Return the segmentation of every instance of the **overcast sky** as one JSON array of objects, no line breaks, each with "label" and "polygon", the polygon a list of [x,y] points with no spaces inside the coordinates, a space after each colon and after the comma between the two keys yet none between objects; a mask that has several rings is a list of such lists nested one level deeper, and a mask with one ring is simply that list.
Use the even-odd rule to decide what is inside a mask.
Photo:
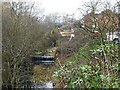
[{"label": "overcast sky", "polygon": [[[39,6],[41,9],[41,7],[46,10],[45,11],[44,13],[46,14],[58,12],[58,13],[62,13],[71,14],[75,13],[75,14],[77,17],[80,13],[78,9],[78,8],[82,7],[80,6],[84,4],[83,3],[90,1],[90,0],[13,0],[16,1],[23,1],[34,2],[35,1],[39,9]],[[119,1],[117,0],[101,0],[104,1],[108,1],[112,3],[113,4],[115,4],[115,2]],[[93,1],[97,1],[99,0],[95,0]],[[92,1],[94,0],[91,0]]]},{"label": "overcast sky", "polygon": [[80,3],[81,5],[83,1],[81,0],[37,0],[35,1],[39,2],[37,1],[42,2],[43,7],[45,8],[47,13],[55,12],[68,13],[72,13],[76,11],[79,6],[80,8]]},{"label": "overcast sky", "polygon": [[[80,13],[78,9],[79,8],[83,5],[83,3],[91,1],[89,0],[35,0],[37,4],[38,3],[41,4],[44,9],[45,9],[45,13],[48,13],[46,14],[51,13],[57,12],[62,13],[73,14],[74,13],[76,17],[80,14]],[[101,0],[104,1],[108,1],[112,3],[110,4],[116,4],[114,3],[118,0]],[[95,0],[93,1],[97,1],[99,0]]]}]

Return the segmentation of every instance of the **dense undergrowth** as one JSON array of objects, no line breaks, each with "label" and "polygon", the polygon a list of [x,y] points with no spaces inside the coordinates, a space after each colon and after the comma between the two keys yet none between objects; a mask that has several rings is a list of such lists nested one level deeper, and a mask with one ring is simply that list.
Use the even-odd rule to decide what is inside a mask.
[{"label": "dense undergrowth", "polygon": [[[118,51],[118,45],[114,43],[105,41],[105,43],[106,44],[102,45],[98,43],[92,43],[91,45],[87,43],[86,45],[79,49],[79,51],[72,56],[66,60],[64,64],[60,64],[59,62],[59,68],[55,71],[53,75],[58,83],[56,87],[69,88],[120,88],[120,81],[118,73],[119,71]],[[104,56],[105,55],[107,56]]]}]

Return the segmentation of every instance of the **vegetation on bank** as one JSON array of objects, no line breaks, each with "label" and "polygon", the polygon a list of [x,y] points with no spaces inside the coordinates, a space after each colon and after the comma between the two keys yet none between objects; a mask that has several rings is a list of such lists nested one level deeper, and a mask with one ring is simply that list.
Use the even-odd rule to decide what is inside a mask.
[{"label": "vegetation on bank", "polygon": [[[80,49],[79,51],[69,58],[68,58],[64,64],[60,64],[58,69],[55,71],[53,75],[59,84],[56,84],[60,87],[67,88],[101,88],[101,87],[106,88],[120,88],[119,84],[120,84],[119,74],[119,70],[118,55],[116,52],[118,51],[118,46],[112,43],[110,44],[106,44],[105,47],[105,51],[107,55],[107,58],[112,58],[112,60],[108,62],[104,62],[104,58],[102,54],[103,51],[102,50],[101,45],[95,44],[92,47],[92,48],[87,45],[81,48]],[[109,71],[107,71],[107,65],[108,64],[109,64]],[[107,50],[111,49],[110,50],[110,51]],[[109,52],[112,51],[112,53]]]},{"label": "vegetation on bank", "polygon": [[[69,41],[69,37],[61,37],[59,33],[58,27],[55,26],[56,24],[57,15],[50,15],[45,17],[43,16],[38,17],[34,8],[34,4],[30,5],[24,2],[14,2],[10,3],[5,1],[2,6],[2,21],[3,37],[2,44],[3,42],[2,51],[2,72],[3,86],[6,87],[13,87],[11,88],[18,87],[16,88],[22,87],[31,83],[40,83],[50,81],[54,82],[56,88],[120,88],[120,64],[120,58],[119,54],[120,52],[120,48],[119,44],[115,43],[114,41],[110,41],[106,39],[106,33],[108,32],[109,34],[115,32],[118,28],[120,15],[112,10],[105,4],[103,12],[97,15],[96,13],[98,6],[103,5],[99,2],[92,2],[89,4],[85,4],[86,8],[84,8],[91,11],[86,11],[84,17],[80,20],[74,20],[73,18],[65,17],[59,28],[63,25],[68,25],[72,22],[75,29],[75,37],[70,40]],[[37,65],[33,66],[31,59],[31,55],[37,54],[42,55],[46,55],[48,49],[53,47],[57,58],[54,64],[48,67],[41,65]],[[57,51],[56,49],[57,46]],[[49,54],[52,55],[54,54]]]}]

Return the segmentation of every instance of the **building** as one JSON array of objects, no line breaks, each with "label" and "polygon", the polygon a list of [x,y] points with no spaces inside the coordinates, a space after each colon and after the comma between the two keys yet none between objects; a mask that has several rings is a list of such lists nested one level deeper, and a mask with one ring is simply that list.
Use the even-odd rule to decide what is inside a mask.
[{"label": "building", "polygon": [[107,10],[100,12],[102,13],[97,14],[93,14],[93,12],[90,13],[84,16],[83,19],[84,22],[83,23],[85,26],[91,28],[89,29],[98,28],[99,26],[99,30],[103,30],[102,31],[106,29],[106,30],[110,30],[112,28],[115,32],[117,30],[118,26],[119,19],[118,18],[116,14],[117,13],[112,12],[111,10],[107,9]]},{"label": "building", "polygon": [[71,33],[73,35],[74,34],[74,30],[72,25],[65,25],[60,28],[59,29],[59,33],[60,33],[62,37],[71,36]]}]

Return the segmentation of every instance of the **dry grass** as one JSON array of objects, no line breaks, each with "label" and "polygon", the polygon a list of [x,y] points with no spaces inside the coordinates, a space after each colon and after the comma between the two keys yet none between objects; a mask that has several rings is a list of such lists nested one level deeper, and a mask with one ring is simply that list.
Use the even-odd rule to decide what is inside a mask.
[{"label": "dry grass", "polygon": [[35,65],[33,69],[33,71],[32,82],[39,83],[50,81],[52,80],[52,76],[55,66],[51,65],[52,66],[39,65]]}]

